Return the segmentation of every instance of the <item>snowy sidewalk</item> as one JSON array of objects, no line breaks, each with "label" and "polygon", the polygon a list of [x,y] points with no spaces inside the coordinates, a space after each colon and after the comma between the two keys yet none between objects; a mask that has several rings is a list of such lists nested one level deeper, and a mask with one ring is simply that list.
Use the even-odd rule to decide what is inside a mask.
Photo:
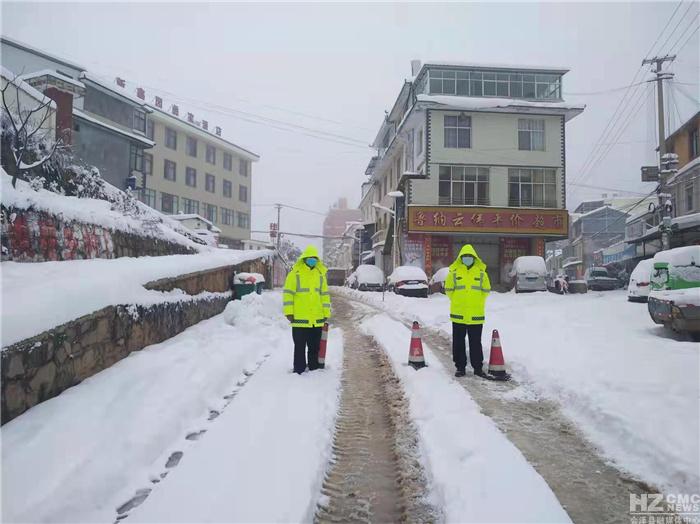
[{"label": "snowy sidewalk", "polygon": [[[644,304],[628,303],[624,291],[562,296],[549,293],[522,294],[492,292],[487,302],[486,322],[482,341],[486,360],[489,352],[491,330],[498,328],[507,365],[520,385],[511,398],[546,399],[555,402],[586,436],[594,444],[621,469],[670,493],[700,493],[700,462],[698,444],[700,440],[700,359],[697,343],[676,340],[663,327],[652,324]],[[333,291],[379,308],[394,318],[406,322],[416,319],[424,325],[451,337],[448,299],[443,295],[432,295],[427,299],[403,297],[387,292],[382,302],[382,293],[365,293],[335,287]]]},{"label": "snowy sidewalk", "polygon": [[[267,367],[291,367],[291,340],[288,322],[281,315],[281,294],[265,293],[231,303],[223,314],[197,324],[172,339],[137,352],[52,399],[40,404],[2,427],[2,522],[114,522],[117,507],[129,500],[137,489],[152,487],[151,480],[159,480],[168,458],[175,450],[184,452],[183,465],[189,461],[190,450],[207,445],[207,433],[198,441],[184,440],[187,434],[216,427],[219,421],[207,421],[211,411],[221,411],[228,401],[223,397],[240,390],[240,398]],[[223,413],[237,409],[248,411],[247,417],[238,418],[235,424],[266,426],[269,421],[258,400],[240,402],[237,396]],[[283,388],[283,380],[273,394],[280,406],[286,406],[289,392]],[[267,353],[268,358],[243,388],[238,385],[265,360]],[[332,398],[324,395],[319,400]]]},{"label": "snowy sidewalk", "polygon": [[236,264],[266,256],[268,251],[240,251],[219,249],[192,255],[172,255],[168,256],[108,259],[98,259],[34,263],[3,262],[0,266],[2,281],[2,303],[12,306],[3,308],[1,346],[4,347],[110,305],[121,304],[140,304],[145,305],[168,301],[191,299],[188,295],[175,291],[168,293],[145,289],[143,285],[151,281],[224,266]]},{"label": "snowy sidewalk", "polygon": [[425,469],[429,476],[434,505],[442,509],[447,522],[571,522],[568,516],[547,484],[516,448],[488,417],[482,414],[479,407],[464,389],[453,380],[429,348],[424,345],[424,353],[429,366],[417,371],[406,364],[408,343],[412,332],[402,324],[384,314],[379,314],[364,321],[361,327],[376,339],[388,354],[409,401],[411,416],[418,430]]}]

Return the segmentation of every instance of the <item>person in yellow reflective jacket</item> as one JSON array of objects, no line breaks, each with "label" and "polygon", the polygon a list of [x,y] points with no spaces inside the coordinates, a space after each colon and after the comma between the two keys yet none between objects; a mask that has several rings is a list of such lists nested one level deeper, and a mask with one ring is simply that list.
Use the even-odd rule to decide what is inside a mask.
[{"label": "person in yellow reflective jacket", "polygon": [[483,363],[483,353],[481,340],[483,325],[485,318],[485,304],[487,296],[490,291],[490,283],[485,264],[478,256],[472,245],[467,244],[462,247],[457,258],[449,267],[449,272],[445,281],[445,292],[450,300],[450,317],[453,329],[453,358],[456,368],[455,376],[459,377],[464,376],[467,362],[465,342],[465,335],[469,340],[469,357],[475,375],[488,378],[482,369]]},{"label": "person in yellow reflective jacket", "polygon": [[286,278],[283,293],[283,312],[292,325],[292,333],[294,344],[294,372],[300,374],[305,371],[307,364],[305,353],[308,347],[308,370],[314,370],[319,368],[318,355],[321,338],[322,326],[331,316],[330,294],[328,290],[326,275],[327,269],[320,259],[316,247],[308,246],[293,266]]}]

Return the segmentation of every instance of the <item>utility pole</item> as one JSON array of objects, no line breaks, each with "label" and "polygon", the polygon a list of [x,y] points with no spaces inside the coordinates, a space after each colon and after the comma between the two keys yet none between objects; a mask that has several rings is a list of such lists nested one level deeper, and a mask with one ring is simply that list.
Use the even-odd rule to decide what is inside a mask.
[{"label": "utility pole", "polygon": [[[276,246],[276,250],[277,256],[281,258],[280,250],[280,241],[281,233],[280,224],[281,204],[277,203],[275,206],[277,210],[277,225]],[[273,288],[274,290],[275,281],[274,268],[275,264],[273,259]]]},{"label": "utility pole", "polygon": [[671,171],[665,166],[669,161],[666,155],[664,111],[663,92],[663,80],[673,78],[673,73],[663,73],[662,67],[665,62],[671,62],[676,59],[676,55],[665,55],[665,56],[646,59],[642,60],[642,65],[654,64],[655,68],[651,71],[656,75],[657,93],[658,117],[659,170],[659,185],[658,190],[659,204],[659,208],[662,218],[661,228],[662,236],[662,249],[666,250],[670,249],[670,223],[671,219],[670,212],[670,205],[664,202],[664,198],[669,198],[667,192],[667,181]]}]

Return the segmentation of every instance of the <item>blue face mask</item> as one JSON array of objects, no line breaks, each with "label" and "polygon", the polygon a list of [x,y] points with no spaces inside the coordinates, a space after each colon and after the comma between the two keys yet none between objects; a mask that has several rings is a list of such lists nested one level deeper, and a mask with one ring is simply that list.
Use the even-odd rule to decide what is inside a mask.
[{"label": "blue face mask", "polygon": [[467,266],[469,266],[473,265],[474,261],[474,257],[470,256],[464,256],[462,257],[461,258],[462,262]]},{"label": "blue face mask", "polygon": [[305,262],[308,267],[312,268],[316,266],[318,262],[318,259],[314,257],[310,257],[305,259]]}]

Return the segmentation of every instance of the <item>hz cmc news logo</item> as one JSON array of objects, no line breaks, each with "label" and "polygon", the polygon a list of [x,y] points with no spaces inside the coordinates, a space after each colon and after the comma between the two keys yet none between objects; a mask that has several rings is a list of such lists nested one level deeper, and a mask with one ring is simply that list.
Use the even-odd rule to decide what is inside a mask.
[{"label": "hz cmc news logo", "polygon": [[630,524],[700,524],[700,494],[658,494],[644,493],[638,495],[630,494],[629,508]]}]

